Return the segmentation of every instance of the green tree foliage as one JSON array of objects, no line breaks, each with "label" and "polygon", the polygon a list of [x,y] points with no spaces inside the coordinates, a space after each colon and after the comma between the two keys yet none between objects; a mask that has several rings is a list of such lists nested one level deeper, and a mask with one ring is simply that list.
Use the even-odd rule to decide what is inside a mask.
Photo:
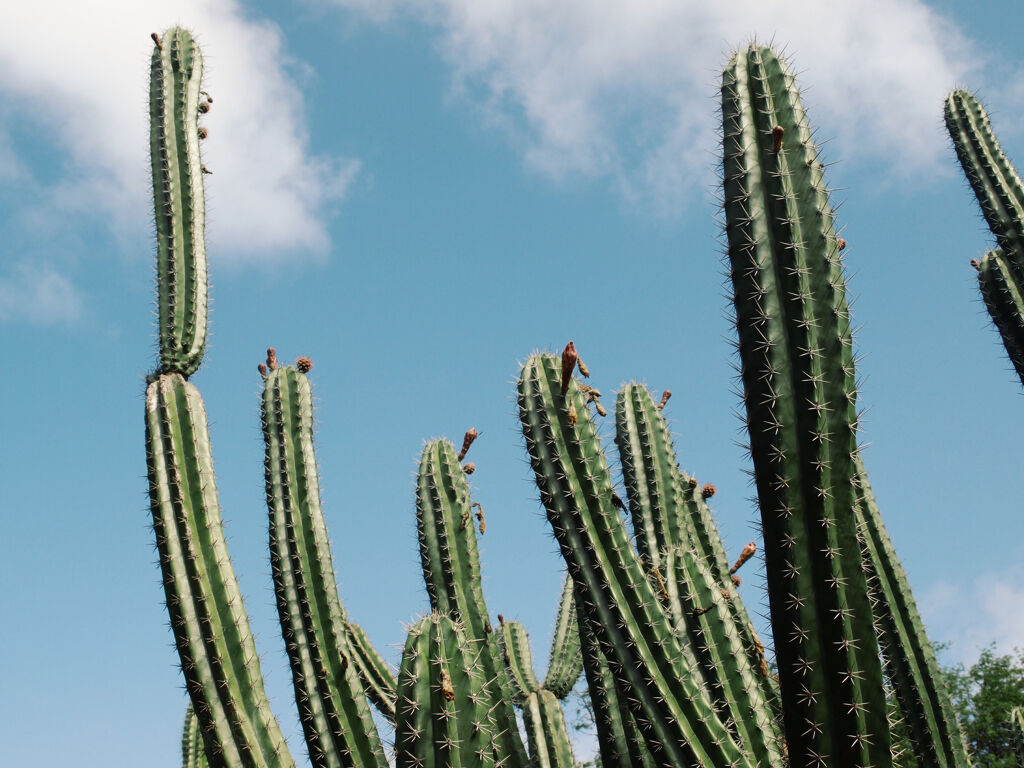
[{"label": "green tree foliage", "polygon": [[973,754],[976,768],[1017,768],[1012,746],[1013,740],[1010,722],[1010,712],[1016,706],[1024,705],[1024,649],[1016,648],[1012,654],[998,655],[992,644],[983,650],[978,660],[968,668],[961,664],[946,668],[949,690],[964,729],[968,744]]}]

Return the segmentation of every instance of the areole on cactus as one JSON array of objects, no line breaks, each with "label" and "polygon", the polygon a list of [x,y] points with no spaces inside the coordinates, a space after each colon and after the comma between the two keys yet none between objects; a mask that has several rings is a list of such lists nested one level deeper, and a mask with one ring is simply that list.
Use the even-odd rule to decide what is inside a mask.
[{"label": "areole on cactus", "polygon": [[[446,439],[424,445],[414,490],[417,527],[430,612],[410,629],[397,675],[349,618],[339,598],[315,460],[309,358],[282,366],[272,348],[261,365],[266,490],[275,593],[308,754],[315,768],[388,765],[371,706],[394,726],[394,763],[405,766],[570,767],[575,763],[560,702],[584,672],[595,715],[602,765],[718,768],[891,765],[885,686],[895,689],[922,765],[967,766],[967,759],[912,598],[869,489],[857,445],[852,343],[839,250],[822,171],[791,73],[770,48],[754,45],[735,53],[722,84],[726,227],[752,454],[762,520],[778,680],[736,588],[735,571],[757,549],[748,544],[732,567],[708,506],[715,490],[681,471],[664,414],[670,391],[657,404],[646,387],[629,383],[616,395],[616,438],[629,509],[616,491],[590,408],[604,416],[599,391],[575,378],[591,376],[572,341],[559,356],[533,354],[521,368],[517,389],[521,426],[539,494],[567,568],[547,674],[541,682],[533,669],[526,630],[515,621],[493,620],[483,595],[477,541],[486,519],[470,495],[468,453],[479,432],[467,431],[459,453]],[[176,27],[154,38],[151,109],[161,361],[145,395],[150,498],[168,611],[190,699],[183,741],[183,763],[196,768],[287,768],[294,764],[264,692],[259,660],[223,534],[203,402],[189,377],[199,367],[205,345],[207,296],[199,117],[204,112],[201,55],[189,32]],[[525,745],[514,708],[523,712]]]}]

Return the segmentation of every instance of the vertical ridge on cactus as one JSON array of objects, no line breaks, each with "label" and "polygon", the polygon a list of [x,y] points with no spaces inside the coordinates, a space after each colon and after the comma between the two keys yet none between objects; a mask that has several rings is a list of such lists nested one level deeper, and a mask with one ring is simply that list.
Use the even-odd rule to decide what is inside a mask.
[{"label": "vertical ridge on cactus", "polygon": [[182,739],[182,768],[208,768],[208,763],[205,752],[199,721],[190,702],[186,710]]},{"label": "vertical ridge on cactus", "polygon": [[395,701],[397,693],[397,674],[372,645],[364,629],[356,623],[348,621],[345,626],[354,661],[366,695],[384,718],[393,725],[395,721]]},{"label": "vertical ridge on cactus", "polygon": [[202,55],[191,34],[185,29],[176,27],[166,30],[161,39],[156,38],[151,60],[150,97],[150,145],[157,240],[157,273],[160,363],[162,372],[177,372],[188,378],[200,367],[206,343],[208,290],[205,244],[205,204],[203,168],[200,156],[198,120],[203,68]]},{"label": "vertical ridge on cactus", "polygon": [[386,768],[387,763],[364,693],[345,625],[347,619],[338,595],[326,524],[321,510],[319,479],[313,443],[313,415],[312,396],[307,375],[290,365],[271,370],[264,382],[262,405],[267,506],[270,512],[270,550],[276,600],[302,726],[312,764],[316,768]]},{"label": "vertical ridge on cactus", "polygon": [[855,382],[851,332],[839,251],[822,169],[792,74],[771,48],[753,45],[736,53],[722,76],[724,208],[748,428],[764,536],[770,607],[789,755],[792,765],[880,768],[892,764],[882,675],[853,515],[856,436]]},{"label": "vertical ridge on cactus", "polygon": [[573,581],[570,576],[566,575],[559,604],[549,657],[548,668],[542,686],[559,699],[564,699],[572,689],[583,671],[583,660],[580,651],[580,640]]}]

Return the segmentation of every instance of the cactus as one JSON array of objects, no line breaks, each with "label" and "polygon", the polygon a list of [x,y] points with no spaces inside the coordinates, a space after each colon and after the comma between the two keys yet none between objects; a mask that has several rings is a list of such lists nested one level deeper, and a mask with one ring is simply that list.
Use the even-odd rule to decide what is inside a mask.
[{"label": "cactus", "polygon": [[763,530],[770,606],[789,759],[793,765],[884,766],[891,763],[882,674],[858,544],[855,517],[856,396],[852,342],[839,249],[823,171],[791,72],[770,48],[753,45],[735,54],[722,77],[724,209],[748,429]]},{"label": "cactus", "polygon": [[208,763],[205,753],[199,721],[190,703],[187,707],[182,738],[182,768],[208,768]]},{"label": "cactus", "polygon": [[874,599],[872,609],[887,670],[907,734],[920,765],[941,768],[970,768],[970,758],[933,647],[928,639],[910,587],[878,509],[862,460],[858,454],[856,460],[858,499],[855,511],[862,539],[863,557]]},{"label": "cactus", "polygon": [[444,440],[433,440],[424,447],[417,477],[416,508],[422,567],[432,610],[436,613],[445,614],[462,623],[468,639],[480,647],[479,662],[489,683],[485,691],[499,726],[495,736],[499,761],[510,768],[528,765],[528,757],[519,735],[508,677],[483,597],[473,511],[466,475],[451,443]]},{"label": "cactus", "polygon": [[974,96],[965,90],[953,90],[945,100],[945,121],[961,165],[981,208],[983,215],[1000,248],[988,252],[980,261],[975,260],[981,292],[991,317],[1000,333],[1009,356],[1020,379],[1024,384],[1024,187],[1018,174],[1004,154],[992,129],[987,113]]},{"label": "cactus", "polygon": [[542,685],[535,676],[527,631],[519,622],[501,620],[499,637],[505,665],[511,685],[512,701],[522,712],[530,748],[532,764],[541,768],[573,768],[575,763],[565,724],[565,717],[560,703],[571,691],[582,670],[582,661],[572,579],[567,577],[564,582],[552,645],[549,668]]},{"label": "cactus", "polygon": [[[568,568],[545,681],[534,675],[525,628],[503,620],[495,633],[482,594],[474,509],[466,479],[475,465],[462,462],[478,432],[467,431],[460,454],[444,439],[426,443],[418,470],[416,504],[421,561],[433,612],[410,628],[397,678],[340,603],[319,496],[308,358],[281,368],[272,349],[262,371],[266,485],[275,591],[302,725],[314,768],[387,765],[369,702],[394,724],[396,766],[572,766],[573,760],[560,702],[585,670],[605,767],[780,768],[784,766],[892,766],[886,688],[890,684],[922,765],[969,768],[912,596],[876,508],[856,447],[854,367],[842,268],[822,171],[790,72],[770,49],[754,45],[735,54],[723,77],[725,210],[747,417],[765,544],[770,606],[781,681],[776,686],[732,577],[752,546],[731,569],[707,502],[715,490],[680,471],[662,410],[643,386],[628,384],[616,398],[616,436],[636,542],[633,548],[588,404],[604,415],[597,390],[574,380],[573,371],[590,376],[571,341],[560,359],[539,353],[526,360],[517,383],[520,421],[543,505]],[[290,768],[294,765],[264,692],[259,660],[224,539],[203,402],[188,378],[201,365],[206,333],[202,168],[198,152],[202,58],[189,33],[176,28],[157,38],[153,61],[152,140],[157,217],[161,360],[146,392],[146,439],[150,498],[168,611],[191,703],[183,736],[184,768]],[[531,754],[527,758],[512,705],[522,707]],[[1015,248],[1012,231],[999,245]]]},{"label": "cactus", "polygon": [[202,360],[206,342],[208,289],[205,244],[205,219],[204,170],[200,156],[198,121],[202,91],[203,58],[197,44],[187,30],[177,27],[166,30],[162,37],[153,36],[155,43],[151,61],[150,98],[150,144],[157,240],[157,270],[160,367],[162,372],[176,372],[188,377],[197,370]]},{"label": "cactus", "polygon": [[312,398],[308,377],[299,368],[289,366],[270,369],[264,383],[262,404],[267,504],[271,514],[270,547],[276,599],[306,741],[313,768],[388,766],[366,701],[346,628],[347,618],[339,600],[326,527],[320,506],[319,480],[313,444],[313,419]]},{"label": "cactus", "polygon": [[434,768],[448,767],[483,768],[496,765],[494,754],[496,750],[494,725],[486,691],[488,681],[481,662],[483,650],[469,641],[460,624],[447,616],[435,613],[422,619],[409,631],[398,679],[397,717],[395,743],[397,767]]},{"label": "cactus", "polygon": [[1024,768],[1024,707],[1019,706],[1012,709],[1010,717],[1010,723],[1012,735],[1012,745],[1013,753],[1016,763],[1016,768]]}]

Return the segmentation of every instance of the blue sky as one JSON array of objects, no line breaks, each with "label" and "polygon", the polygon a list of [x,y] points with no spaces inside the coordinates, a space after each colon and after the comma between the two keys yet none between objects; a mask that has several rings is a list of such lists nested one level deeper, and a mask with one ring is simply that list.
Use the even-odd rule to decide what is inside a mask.
[{"label": "blue sky", "polygon": [[[344,603],[394,661],[406,624],[426,608],[415,538],[412,477],[423,439],[478,427],[473,487],[489,518],[481,552],[489,607],[527,624],[542,668],[560,586],[560,564],[525,463],[512,396],[518,361],[535,349],[558,349],[573,338],[603,392],[635,378],[675,392],[669,407],[682,466],[718,488],[715,507],[727,544],[736,552],[755,535],[729,342],[731,337],[715,219],[716,81],[731,46],[771,37],[790,52],[833,167],[859,332],[867,469],[933,639],[950,643],[946,661],[971,661],[980,645],[1024,646],[1022,392],[985,313],[968,262],[992,245],[941,127],[941,97],[955,85],[979,90],[1010,157],[1024,163],[1024,66],[1013,56],[1024,12],[1007,0],[971,10],[952,2],[737,3],[731,15],[702,3],[381,2],[310,0],[242,5],[228,1],[68,3],[20,4],[0,10],[0,336],[11,370],[0,389],[6,402],[0,612],[0,738],[13,765],[177,766],[184,696],[163,608],[144,485],[143,381],[154,360],[151,227],[146,128],[149,33],[180,22],[194,29],[204,47],[215,108],[204,121],[213,311],[209,353],[194,381],[206,399],[229,543],[257,637],[271,697],[297,757],[304,756],[270,586],[255,366],[272,344],[284,360],[312,356],[324,501]],[[748,602],[760,600],[753,571],[746,578]]]}]

